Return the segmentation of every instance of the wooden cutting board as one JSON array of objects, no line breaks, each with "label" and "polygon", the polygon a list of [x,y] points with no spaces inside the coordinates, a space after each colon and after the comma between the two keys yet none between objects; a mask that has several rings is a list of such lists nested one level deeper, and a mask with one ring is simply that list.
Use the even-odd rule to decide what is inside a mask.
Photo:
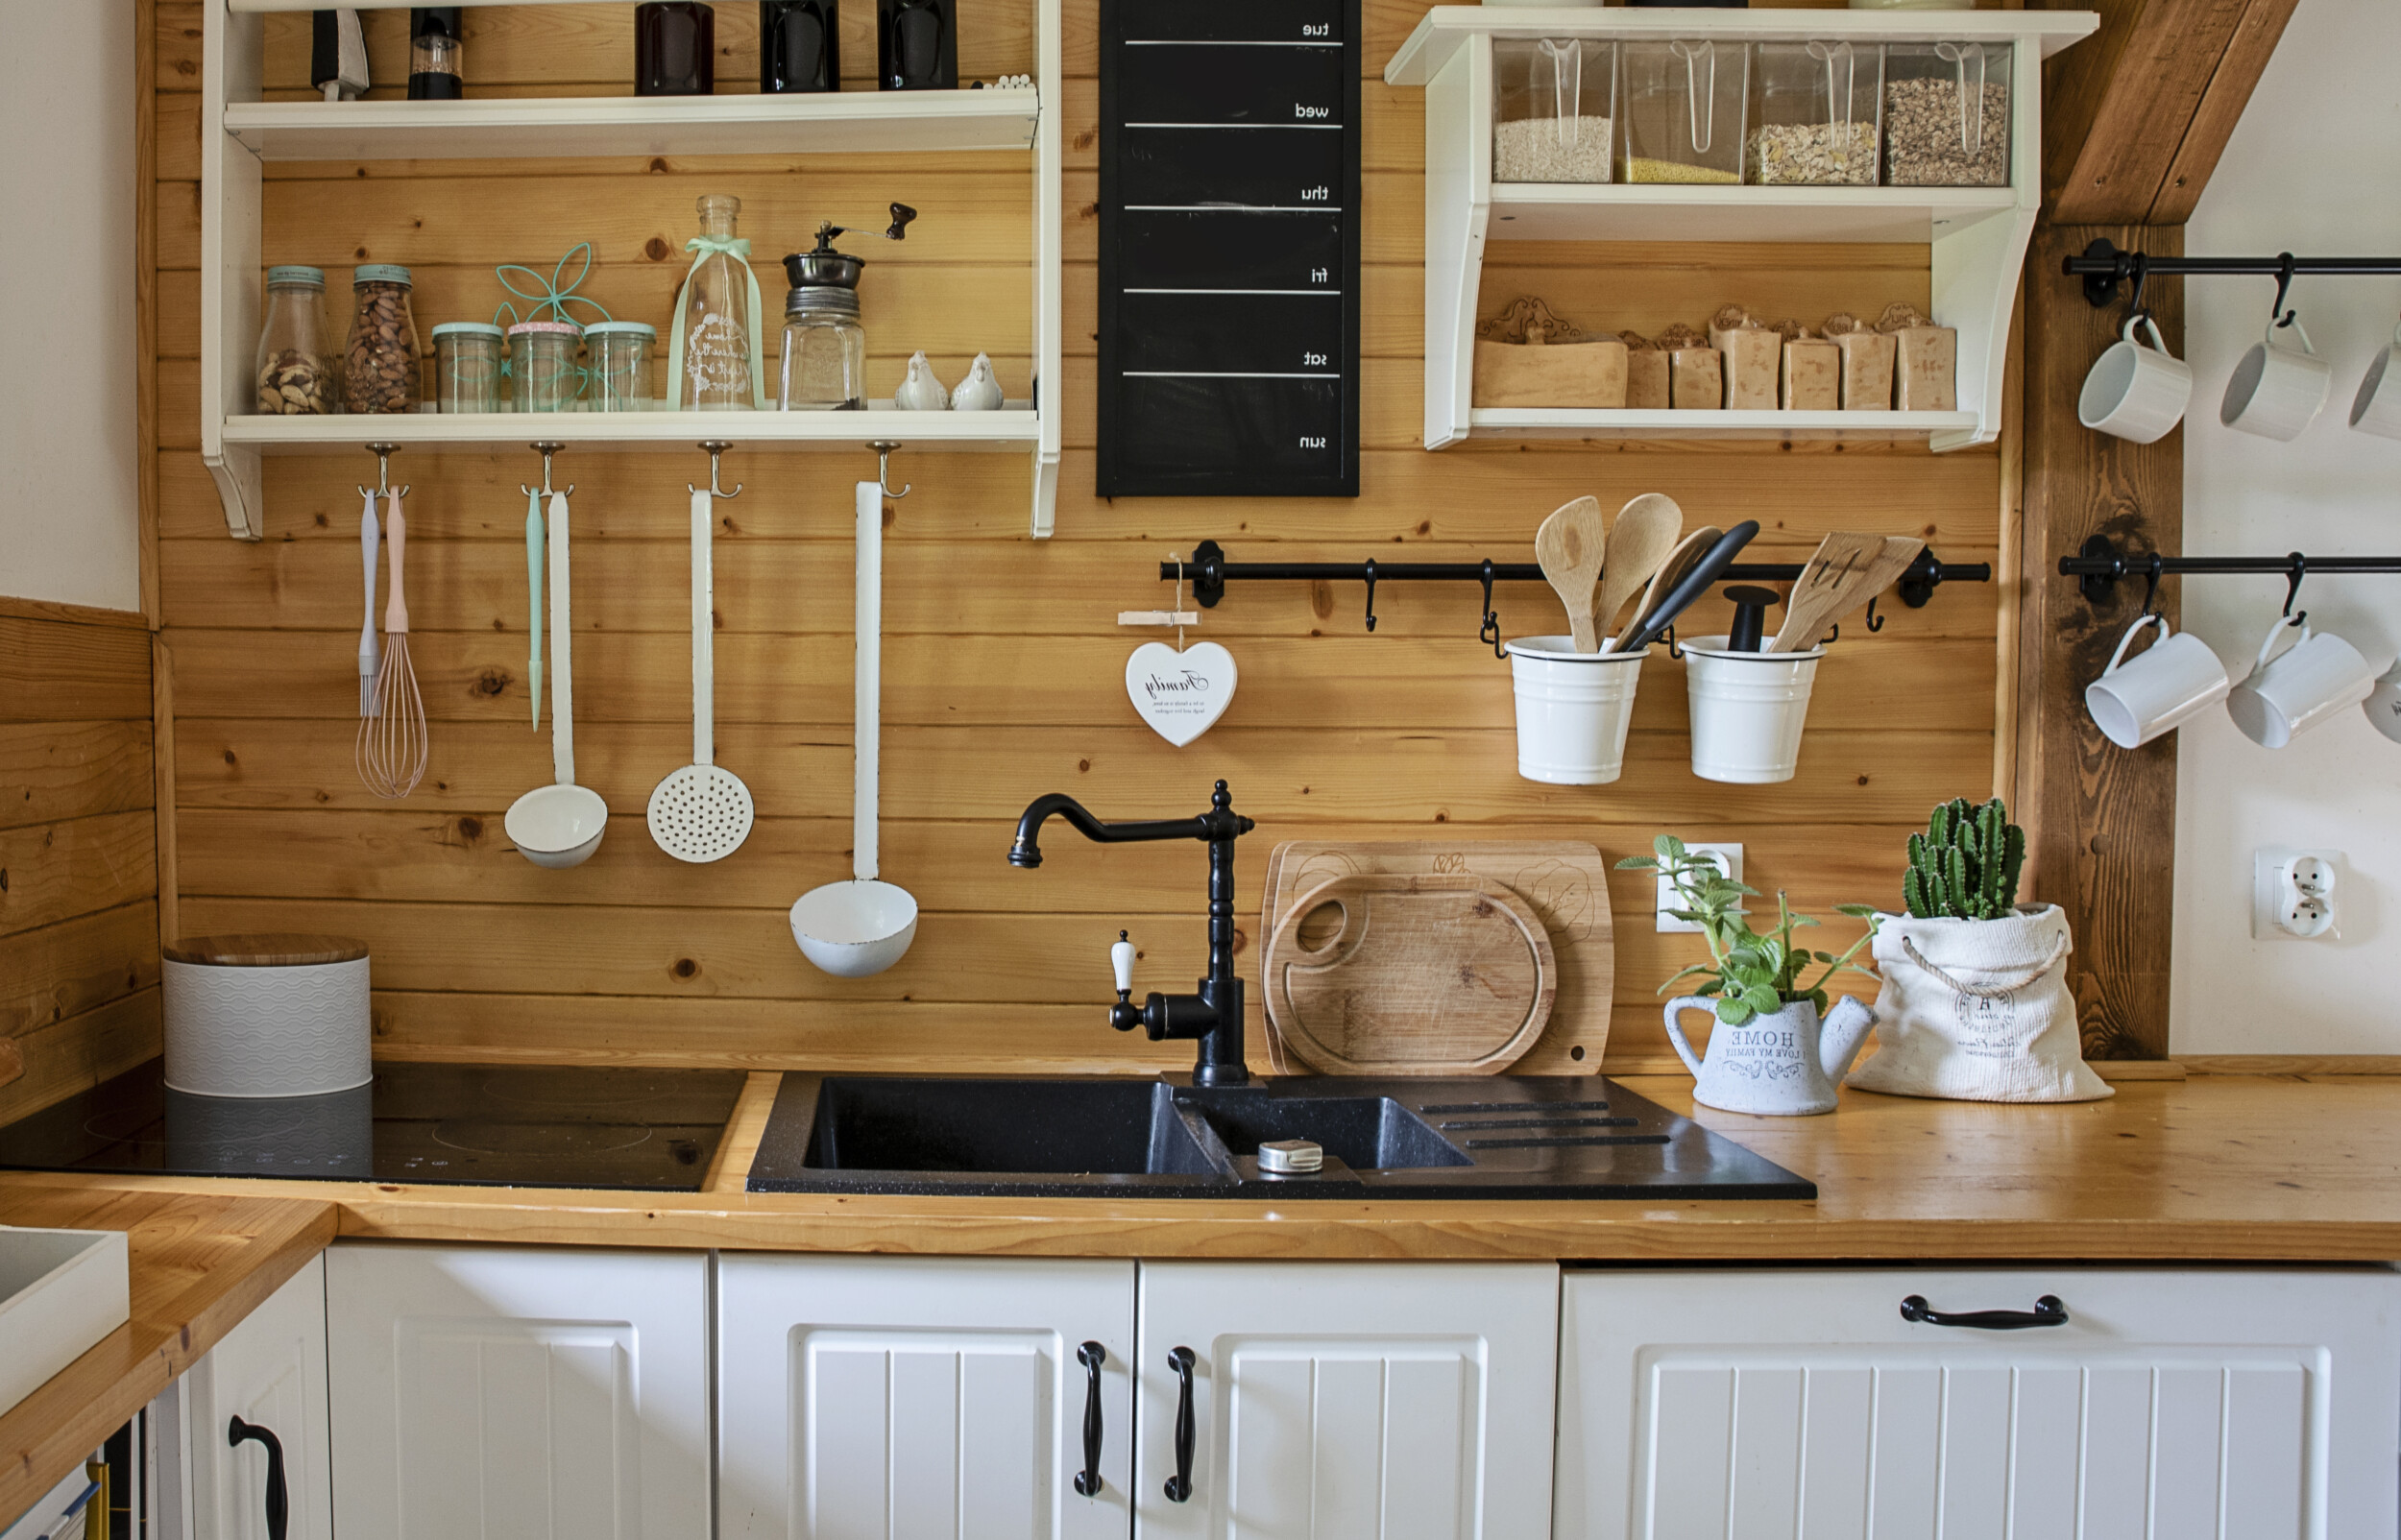
[{"label": "wooden cutting board", "polygon": [[1261,970],[1285,1051],[1321,1073],[1462,1075],[1498,1072],[1516,1062],[1538,1039],[1552,1011],[1557,968],[1543,922],[1508,887],[1470,874],[1429,875],[1353,873],[1320,883],[1300,896],[1271,936]]},{"label": "wooden cutting board", "polygon": [[[1544,925],[1556,962],[1556,996],[1548,1024],[1513,1069],[1523,1073],[1598,1074],[1608,1035],[1614,975],[1613,941],[1605,859],[1594,846],[1580,841],[1448,839],[1391,841],[1289,841],[1274,848],[1268,862],[1260,936],[1270,939],[1302,892],[1334,878],[1358,873],[1434,875],[1470,874],[1498,883],[1517,895]],[[1308,1066],[1286,1052],[1273,994],[1262,987],[1269,1065],[1275,1073],[1305,1073]]]}]

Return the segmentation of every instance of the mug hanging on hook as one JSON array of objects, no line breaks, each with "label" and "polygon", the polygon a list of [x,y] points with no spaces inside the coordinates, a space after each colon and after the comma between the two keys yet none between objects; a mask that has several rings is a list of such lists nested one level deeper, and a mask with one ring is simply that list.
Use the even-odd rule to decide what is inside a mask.
[{"label": "mug hanging on hook", "polygon": [[1213,640],[1184,646],[1184,626],[1198,623],[1198,614],[1184,610],[1184,564],[1180,556],[1171,556],[1176,566],[1176,606],[1172,612],[1123,612],[1120,624],[1175,624],[1178,633],[1176,646],[1152,640],[1135,647],[1125,669],[1128,699],[1145,724],[1172,744],[1181,748],[1209,730],[1231,702],[1239,677],[1233,655]]}]

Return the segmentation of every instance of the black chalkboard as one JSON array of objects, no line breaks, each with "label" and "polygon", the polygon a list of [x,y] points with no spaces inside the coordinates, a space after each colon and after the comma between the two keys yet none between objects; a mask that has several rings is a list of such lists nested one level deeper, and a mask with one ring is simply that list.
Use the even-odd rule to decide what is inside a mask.
[{"label": "black chalkboard", "polygon": [[1357,495],[1359,409],[1360,0],[1102,0],[1098,491],[1103,495]]}]

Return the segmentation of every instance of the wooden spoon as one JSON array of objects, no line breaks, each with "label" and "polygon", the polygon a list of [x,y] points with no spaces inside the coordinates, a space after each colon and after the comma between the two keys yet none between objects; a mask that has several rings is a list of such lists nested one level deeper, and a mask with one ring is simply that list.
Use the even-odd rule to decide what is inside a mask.
[{"label": "wooden spoon", "polygon": [[1661,563],[1636,608],[1634,623],[1613,636],[1603,650],[1615,651],[1620,640],[1642,627],[1655,608],[1710,550],[1725,532],[1717,527],[1705,525],[1685,536]]},{"label": "wooden spoon", "polygon": [[1764,652],[1784,653],[1808,650],[1829,624],[1894,584],[1925,546],[1923,540],[1836,532],[1824,538],[1787,597],[1785,620]]},{"label": "wooden spoon", "polygon": [[1546,518],[1537,533],[1536,551],[1541,570],[1565,608],[1575,652],[1591,653],[1600,650],[1593,615],[1594,589],[1602,573],[1606,545],[1603,513],[1596,498],[1587,495],[1563,506]]},{"label": "wooden spoon", "polygon": [[1615,619],[1625,605],[1651,579],[1678,546],[1684,517],[1680,506],[1662,493],[1641,493],[1625,505],[1609,530],[1603,577],[1594,613],[1596,629],[1616,636]]}]

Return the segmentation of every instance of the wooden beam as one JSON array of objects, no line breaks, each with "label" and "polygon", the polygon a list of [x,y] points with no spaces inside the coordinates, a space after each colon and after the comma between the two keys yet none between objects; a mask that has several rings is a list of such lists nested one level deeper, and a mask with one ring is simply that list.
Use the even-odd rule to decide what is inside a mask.
[{"label": "wooden beam", "polygon": [[[2082,428],[2074,411],[2081,379],[2122,321],[2122,307],[2093,308],[2060,263],[2098,235],[2154,254],[2181,254],[2182,228],[2071,227],[2039,229],[2025,267],[2025,505],[2021,530],[2017,816],[2028,831],[2031,899],[2064,907],[2076,944],[2069,967],[2087,1055],[2098,1059],[2158,1059],[2167,1056],[2176,771],[2173,734],[2131,753],[2107,744],[2082,707],[2081,693],[2144,604],[2145,584],[2123,583],[2100,605],[2088,604],[2074,581],[2057,576],[2057,562],[2097,532],[2138,551],[2180,549],[2183,478],[2181,427],[2154,445],[2140,445]],[[2156,279],[2146,296],[2172,353],[2182,354],[2182,283]],[[2176,612],[2171,586],[2157,606],[2172,621]]]}]

